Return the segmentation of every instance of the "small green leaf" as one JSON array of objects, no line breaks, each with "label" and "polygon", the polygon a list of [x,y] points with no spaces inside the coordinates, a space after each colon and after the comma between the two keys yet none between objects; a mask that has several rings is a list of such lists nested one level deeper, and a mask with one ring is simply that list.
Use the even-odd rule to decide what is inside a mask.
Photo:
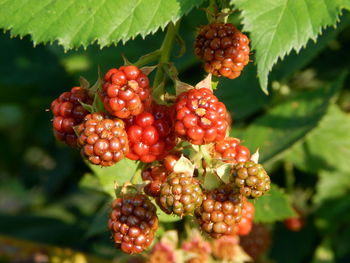
[{"label": "small green leaf", "polygon": [[256,52],[256,61],[258,68],[258,74],[261,87],[266,94],[267,92],[268,74],[278,59],[283,57],[294,49],[298,52],[302,47],[306,45],[309,39],[315,40],[325,26],[335,26],[339,16],[343,8],[350,9],[350,2],[347,0],[334,0],[330,1],[326,0],[295,0],[291,1],[287,0],[256,0],[252,1],[240,0],[231,0],[231,4],[233,4],[242,11],[244,30],[250,32],[250,38],[252,43],[252,47]]},{"label": "small green leaf", "polygon": [[130,181],[132,177],[135,173],[137,168],[137,162],[124,158],[116,164],[110,167],[102,167],[94,165],[88,164],[91,169],[94,173],[98,180],[101,186],[101,190],[108,194],[114,198],[115,196],[115,184],[121,185],[126,182]]},{"label": "small green leaf", "polygon": [[255,206],[255,213],[254,220],[255,222],[270,223],[277,221],[280,221],[287,218],[295,215],[294,211],[290,203],[286,194],[275,185],[272,184],[269,192],[264,196],[260,198],[253,202]]}]

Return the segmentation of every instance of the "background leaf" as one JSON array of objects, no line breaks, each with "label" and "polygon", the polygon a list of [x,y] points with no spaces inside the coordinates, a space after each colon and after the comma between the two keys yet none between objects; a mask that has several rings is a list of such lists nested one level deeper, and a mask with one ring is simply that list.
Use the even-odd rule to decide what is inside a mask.
[{"label": "background leaf", "polygon": [[[103,191],[108,194],[114,198],[115,194],[114,188],[116,183],[120,186],[124,183],[130,181],[132,176],[135,174],[137,167],[137,161],[132,161],[126,158],[124,158],[116,164],[112,166],[108,167],[103,167],[89,164],[89,166],[96,176]],[[84,184],[85,187],[88,187],[88,183],[91,182],[91,188],[95,188],[94,187],[95,180],[86,180]]]},{"label": "background leaf", "polygon": [[295,0],[291,1],[285,0],[257,0],[253,1],[237,0],[233,0],[230,2],[242,11],[244,30],[250,32],[250,36],[253,50],[256,50],[256,60],[260,84],[263,90],[267,93],[268,74],[278,59],[283,57],[294,49],[298,52],[302,47],[306,45],[309,39],[316,40],[318,34],[320,34],[323,28],[327,26],[334,26],[340,14],[342,8],[350,9],[350,2],[347,0],[335,0],[331,1],[323,0]]},{"label": "background leaf", "polygon": [[269,193],[262,197],[258,199],[254,202],[255,207],[255,211],[254,220],[255,222],[272,223],[270,222],[280,221],[286,218],[293,216],[294,212],[288,200],[288,198],[276,185],[272,185]]},{"label": "background leaf", "polygon": [[122,40],[124,42],[139,35],[143,37],[151,33],[156,32],[159,28],[163,28],[171,21],[175,22],[194,7],[200,4],[204,0],[188,0],[184,1],[172,0],[120,0],[116,1],[112,0],[101,1],[97,0],[77,0],[68,2],[64,1],[46,0],[37,0],[33,1],[19,0],[14,1],[10,0],[0,0],[0,10],[6,10],[6,12],[2,12],[0,18],[0,27],[11,31],[12,36],[18,35],[22,36],[31,34],[34,44],[52,42],[56,41],[66,49],[76,48],[80,46],[86,47],[96,41],[102,47],[117,43]]},{"label": "background leaf", "polygon": [[246,130],[231,130],[231,136],[243,139],[245,145],[253,152],[260,147],[260,162],[266,162],[280,154],[306,135],[309,132],[316,127],[319,121],[327,111],[330,102],[342,86],[346,74],[342,74],[330,87],[316,89],[315,91],[304,92],[277,106],[261,117],[252,122]]},{"label": "background leaf", "polygon": [[342,112],[337,106],[333,105],[329,110],[326,115],[315,130],[314,130],[306,137],[304,141],[299,144],[295,145],[287,155],[286,158],[295,164],[298,168],[308,172],[317,172],[321,170],[335,171],[338,170],[346,172],[348,171],[350,155],[350,139],[349,135],[350,125],[350,116],[347,114]]}]

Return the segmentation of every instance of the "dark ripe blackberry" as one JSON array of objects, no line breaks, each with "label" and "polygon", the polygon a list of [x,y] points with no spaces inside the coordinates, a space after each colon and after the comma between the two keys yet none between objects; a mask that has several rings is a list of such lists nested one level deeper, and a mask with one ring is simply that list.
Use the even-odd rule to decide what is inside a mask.
[{"label": "dark ripe blackberry", "polygon": [[250,50],[248,37],[242,33],[233,25],[229,23],[224,23],[217,22],[203,26],[200,29],[195,42],[195,54],[205,62],[204,68],[207,72],[217,76],[223,76],[232,79],[238,77],[243,69],[248,63]]},{"label": "dark ripe blackberry", "polygon": [[157,201],[158,204],[163,211],[169,214],[173,213],[179,216],[187,215],[193,213],[195,209],[199,207],[202,203],[203,197],[202,191],[198,181],[191,176],[183,173],[171,173],[167,178],[166,182],[161,185],[161,190],[160,195]]},{"label": "dark ripe blackberry", "polygon": [[123,252],[131,254],[136,253],[140,253],[151,245],[156,231],[158,227],[158,218],[156,214],[156,207],[145,195],[139,194],[127,194],[114,200],[112,204],[112,209],[109,220],[108,225],[117,248],[120,248]]},{"label": "dark ripe blackberry", "polygon": [[240,243],[241,247],[245,250],[245,252],[255,260],[257,259],[270,247],[271,243],[271,238],[270,231],[262,224],[254,224],[252,230],[248,235],[242,236],[240,238]]},{"label": "dark ripe blackberry", "polygon": [[114,68],[111,69],[105,74],[104,81],[100,95],[106,110],[113,116],[124,119],[130,116],[135,116],[141,113],[145,110],[148,110],[151,104],[151,91],[149,85],[149,79],[140,69],[132,65],[127,66],[123,66],[118,69]]},{"label": "dark ripe blackberry", "polygon": [[229,121],[227,109],[223,103],[219,101],[212,91],[206,88],[202,88],[200,89],[192,89],[179,95],[175,107],[176,112],[175,133],[181,138],[187,140],[193,144],[198,145],[206,144],[222,140],[225,138],[227,130],[229,126]]},{"label": "dark ripe blackberry", "polygon": [[113,119],[108,118],[104,113],[94,113],[86,116],[83,122],[78,126],[77,131],[79,135],[78,139],[78,143],[81,148],[81,152],[92,164],[104,166],[110,166],[121,160],[129,151],[127,134],[126,134],[123,121],[115,118]]},{"label": "dark ripe blackberry", "polygon": [[51,106],[51,110],[54,116],[53,121],[53,129],[55,137],[60,141],[64,142],[68,145],[73,147],[77,147],[77,137],[73,129],[74,126],[78,125],[82,122],[84,118],[89,112],[83,108],[80,102],[87,104],[92,104],[92,100],[89,96],[87,90],[80,87],[73,87],[70,92],[66,92],[62,93],[59,97],[52,102]]},{"label": "dark ripe blackberry", "polygon": [[237,230],[237,224],[240,222],[241,218],[243,203],[242,196],[238,193],[234,191],[231,185],[226,185],[224,186],[204,194],[202,205],[195,211],[195,215],[198,222],[202,230],[214,238],[219,238],[226,235],[235,235]]},{"label": "dark ripe blackberry", "polygon": [[240,145],[240,141],[238,139],[230,137],[228,137],[223,140],[219,141],[215,143],[215,150],[214,157],[217,157],[227,163],[232,163],[234,164],[238,162],[244,162],[250,160],[250,152],[248,148],[244,146]]},{"label": "dark ripe blackberry", "polygon": [[270,178],[261,164],[257,164],[252,161],[248,161],[244,162],[241,162],[235,165],[233,169],[233,181],[236,187],[239,188],[242,195],[248,198],[256,198],[260,197],[270,190]]}]

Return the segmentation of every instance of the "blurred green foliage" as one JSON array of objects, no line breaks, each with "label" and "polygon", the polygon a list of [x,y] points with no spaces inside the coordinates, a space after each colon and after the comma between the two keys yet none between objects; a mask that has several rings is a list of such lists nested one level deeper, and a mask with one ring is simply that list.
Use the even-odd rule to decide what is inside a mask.
[{"label": "blurred green foliage", "polygon": [[[222,99],[233,116],[234,126],[232,136],[240,137],[253,151],[260,146],[262,161],[268,166],[272,181],[279,187],[286,189],[286,194],[275,189],[276,195],[267,196],[261,203],[257,203],[259,221],[272,222],[273,242],[269,257],[277,262],[345,262],[350,262],[350,191],[349,168],[350,79],[346,71],[350,69],[350,24],[349,13],[345,13],[341,18],[337,28],[328,28],[316,43],[310,41],[300,54],[292,53],[276,65],[270,76],[270,95],[266,96],[259,88],[256,67],[252,62],[237,80],[221,80],[216,94]],[[29,37],[11,39],[7,33],[0,34],[0,90],[0,234],[77,249],[108,258],[116,256],[118,252],[114,250],[104,225],[114,181],[109,175],[115,172],[118,167],[103,170],[86,166],[78,152],[56,142],[52,134],[49,109],[51,101],[61,93],[78,84],[79,75],[83,75],[92,83],[96,80],[98,65],[104,73],[109,68],[122,65],[121,53],[134,62],[141,56],[158,48],[164,36],[164,32],[159,31],[145,39],[140,38],[100,50],[96,45],[66,53],[56,44],[34,47]],[[192,45],[197,27],[207,22],[204,13],[195,9],[183,19],[180,34],[186,42],[187,50],[184,56],[177,58],[175,52],[172,59],[179,70],[181,80],[194,84],[204,76],[200,63],[193,55]],[[284,202],[301,207],[307,217],[306,227],[298,233],[289,232],[279,221],[283,216],[271,220],[263,209],[278,209],[274,216],[284,208]],[[181,223],[166,222],[159,231],[175,226],[179,231],[184,227]],[[134,166],[122,164],[127,166],[132,174]],[[93,186],[102,185],[103,191]],[[167,83],[169,89],[173,88],[171,83]],[[282,199],[274,201],[280,194]]]}]

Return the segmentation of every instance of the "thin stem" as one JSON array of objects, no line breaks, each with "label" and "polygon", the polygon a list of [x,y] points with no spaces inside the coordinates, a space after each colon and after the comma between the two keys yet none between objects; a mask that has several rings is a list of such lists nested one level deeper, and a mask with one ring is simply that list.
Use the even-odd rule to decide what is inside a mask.
[{"label": "thin stem", "polygon": [[295,181],[294,170],[293,164],[291,162],[285,161],[284,164],[285,177],[286,189],[287,193],[292,193],[293,191]]},{"label": "thin stem", "polygon": [[164,82],[165,78],[164,71],[162,68],[162,65],[168,62],[170,58],[171,52],[175,38],[179,28],[180,22],[179,20],[174,26],[173,22],[168,25],[166,34],[162,44],[160,48],[160,52],[159,63],[155,77],[155,79],[153,85],[153,98],[160,103],[165,92],[164,87],[164,85],[160,85]]},{"label": "thin stem", "polygon": [[160,57],[161,51],[162,50],[158,49],[146,55],[141,57],[138,61],[134,63],[135,66],[140,67],[144,66],[145,65],[150,63],[151,62],[155,61]]}]

